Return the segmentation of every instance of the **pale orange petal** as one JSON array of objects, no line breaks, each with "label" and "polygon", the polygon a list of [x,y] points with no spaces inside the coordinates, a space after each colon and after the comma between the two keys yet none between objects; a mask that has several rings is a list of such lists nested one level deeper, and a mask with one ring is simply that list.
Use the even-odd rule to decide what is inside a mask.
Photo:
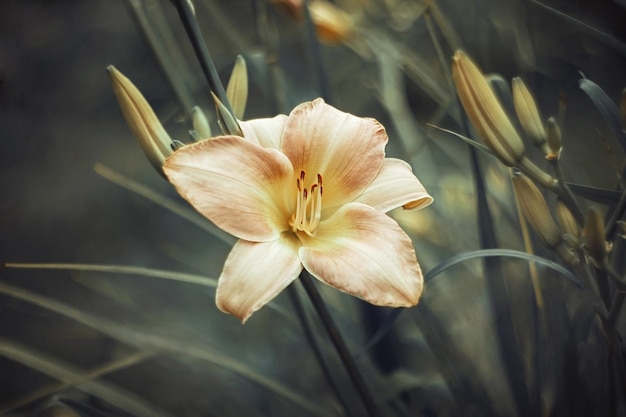
[{"label": "pale orange petal", "polygon": [[263,147],[270,148],[279,149],[284,127],[288,116],[280,114],[272,118],[255,119],[246,121],[239,121],[240,126],[246,139]]},{"label": "pale orange petal", "polygon": [[290,214],[285,205],[296,197],[288,194],[292,188],[293,174],[291,164],[283,154],[276,150],[262,147],[235,136],[223,136],[186,146],[176,152],[165,161],[164,170],[169,180],[183,197],[199,212],[227,232],[239,238],[254,241],[268,241],[277,239],[281,232],[288,229],[288,218]]},{"label": "pale orange petal", "polygon": [[220,310],[238,317],[243,323],[256,311],[274,298],[293,281],[297,278],[303,267],[298,256],[299,241],[292,233],[285,233],[278,239],[271,242],[256,243],[240,240],[234,246],[227,259],[218,283],[216,295],[216,304]]},{"label": "pale orange petal", "polygon": [[350,203],[337,210],[331,217],[320,224],[317,235],[313,238],[303,240],[303,246],[299,252],[302,263],[309,272],[324,283],[376,305],[400,307],[409,307],[417,304],[423,289],[423,277],[410,239],[395,221],[381,212],[360,203]]},{"label": "pale orange petal", "polygon": [[412,172],[410,165],[400,159],[386,158],[377,176],[361,195],[354,200],[368,205],[382,212],[386,212],[398,207],[402,206],[406,209],[412,209],[423,208],[431,204],[433,199],[427,192],[421,183]]},{"label": "pale orange petal", "polygon": [[318,173],[323,177],[324,196],[322,200],[324,207],[333,207],[351,201],[365,189],[375,177],[381,167],[384,157],[384,147],[388,140],[384,127],[374,119],[362,118],[342,112],[327,104],[321,99],[298,105],[289,116],[284,129],[281,149],[292,162],[296,175],[302,170],[306,171],[305,186],[310,186],[309,181],[314,182]]}]

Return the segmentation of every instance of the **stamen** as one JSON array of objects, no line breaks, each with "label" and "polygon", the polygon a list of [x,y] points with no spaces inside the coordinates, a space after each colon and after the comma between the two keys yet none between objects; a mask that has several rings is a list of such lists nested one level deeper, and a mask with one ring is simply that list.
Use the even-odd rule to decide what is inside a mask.
[{"label": "stamen", "polygon": [[314,236],[318,227],[320,222],[322,205],[321,206],[322,188],[322,176],[317,173],[317,182],[312,184],[309,188],[304,188],[305,171],[301,171],[299,178],[296,178],[297,193],[296,194],[296,210],[291,216],[289,223],[294,233],[300,231],[305,233],[310,236]]},{"label": "stamen", "polygon": [[320,197],[323,193],[323,185],[321,173],[320,175],[318,172],[317,177],[318,183],[320,187]]},{"label": "stamen", "polygon": [[298,189],[296,200],[296,210],[291,219],[290,224],[292,227],[292,231],[295,232],[296,230],[295,225],[299,224],[302,220],[301,215],[302,210],[301,208],[302,202],[300,197],[302,194],[301,184],[299,179],[296,179],[297,185],[297,191]]}]

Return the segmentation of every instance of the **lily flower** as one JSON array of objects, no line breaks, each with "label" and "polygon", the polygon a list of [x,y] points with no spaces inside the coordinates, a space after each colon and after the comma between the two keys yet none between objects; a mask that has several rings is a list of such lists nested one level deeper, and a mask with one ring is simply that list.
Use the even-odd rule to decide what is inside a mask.
[{"label": "lily flower", "polygon": [[400,307],[415,306],[422,292],[423,278],[411,240],[395,221],[384,213],[401,206],[408,209],[424,208],[433,201],[405,161],[385,157],[384,149],[388,139],[384,127],[375,120],[344,113],[318,99],[298,106],[288,115],[240,122],[243,137],[231,135],[215,137],[180,148],[164,162],[164,173],[180,194],[198,211],[218,226],[239,239],[228,256],[218,283],[216,302],[219,309],[237,317],[243,322],[293,282],[304,268],[313,276],[324,283],[376,305]]}]

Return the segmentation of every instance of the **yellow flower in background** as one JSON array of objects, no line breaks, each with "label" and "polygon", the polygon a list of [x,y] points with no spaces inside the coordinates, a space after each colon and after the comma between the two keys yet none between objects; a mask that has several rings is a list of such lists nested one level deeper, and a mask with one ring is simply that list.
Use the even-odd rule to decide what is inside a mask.
[{"label": "yellow flower in background", "polygon": [[315,0],[310,2],[309,6],[309,10],[317,35],[320,40],[329,44],[338,44],[344,42],[351,36],[354,31],[354,24],[352,16],[334,4],[324,0]]},{"label": "yellow flower in background", "polygon": [[425,207],[433,201],[405,161],[385,157],[384,149],[388,139],[384,127],[374,119],[357,117],[340,111],[318,99],[297,106],[290,115],[240,122],[244,136],[220,136],[183,147],[167,158],[163,167],[167,177],[183,197],[202,214],[224,230],[240,239],[229,254],[219,281],[216,298],[218,308],[237,317],[243,322],[295,280],[304,268],[322,282],[376,305],[409,307],[417,304],[423,288],[423,277],[410,239],[397,223],[384,213],[401,206],[410,209]]}]

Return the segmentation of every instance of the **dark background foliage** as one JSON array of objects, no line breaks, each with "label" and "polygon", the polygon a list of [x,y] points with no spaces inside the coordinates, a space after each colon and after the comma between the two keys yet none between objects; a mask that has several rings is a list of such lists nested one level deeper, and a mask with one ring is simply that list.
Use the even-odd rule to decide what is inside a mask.
[{"label": "dark background foliage", "polygon": [[[105,68],[113,63],[139,87],[173,136],[186,141],[189,124],[187,104],[199,104],[211,112],[208,88],[171,3],[159,3],[179,45],[170,63],[179,66],[184,92],[176,91],[148,43],[128,1],[0,1],[0,260],[4,262],[45,262],[118,264],[194,273],[217,279],[229,247],[192,223],[98,175],[93,168],[98,162],[175,200],[177,195],[153,170],[125,124],[110,87]],[[95,380],[132,394],[133,401],[159,408],[164,415],[187,416],[230,415],[342,415],[304,338],[286,294],[279,295],[275,308],[262,309],[245,327],[215,309],[212,288],[125,274],[0,268],[0,409],[47,386],[49,393],[8,415],[29,415],[57,400],[86,416],[137,414],[83,381],[62,385],[31,358],[85,373],[124,358],[135,361]],[[390,340],[358,361],[382,401],[398,398],[409,415],[524,415],[524,410],[543,415],[608,415],[604,340],[587,294],[547,267],[539,269],[543,305],[538,306],[525,261],[504,261],[501,266],[505,295],[486,292],[488,266],[472,260],[429,283],[421,306],[396,320]],[[476,200],[466,148],[453,138],[427,138],[426,121],[459,130],[445,67],[438,59],[417,1],[363,1],[353,9],[363,8],[366,23],[350,45],[322,46],[319,60],[312,51],[304,24],[271,7],[267,9],[278,39],[279,85],[272,84],[254,1],[208,1],[196,1],[197,15],[222,79],[226,81],[238,52],[248,61],[251,88],[246,118],[268,116],[320,95],[320,79],[327,79],[326,98],[337,107],[361,116],[375,117],[387,126],[390,137],[389,154],[409,160],[437,203],[419,214],[397,214],[401,224],[410,232],[425,272],[454,254],[480,248],[475,208]],[[534,91],[545,117],[558,113],[559,98],[567,98],[563,166],[570,181],[613,189],[625,155],[578,83],[581,73],[599,84],[617,104],[626,82],[626,10],[620,1],[546,1],[545,5],[519,0],[443,0],[436,3],[465,50],[487,72],[497,72],[507,79],[520,74]],[[481,159],[494,223],[490,224],[501,247],[523,250],[506,171],[489,159]],[[322,289],[353,351],[359,353],[384,316],[331,289]],[[501,344],[512,346],[521,367],[524,393],[517,392]],[[24,300],[18,288],[76,309],[65,315]],[[349,384],[328,343],[322,344],[342,386]],[[499,340],[498,325],[515,323],[508,340]],[[259,375],[281,383],[283,388],[257,382]],[[349,386],[343,395],[363,413]],[[554,259],[537,241],[537,253]],[[454,51],[441,38],[446,58]],[[409,110],[410,122],[401,117],[400,109]],[[285,93],[282,101],[274,98],[279,88]]]}]

